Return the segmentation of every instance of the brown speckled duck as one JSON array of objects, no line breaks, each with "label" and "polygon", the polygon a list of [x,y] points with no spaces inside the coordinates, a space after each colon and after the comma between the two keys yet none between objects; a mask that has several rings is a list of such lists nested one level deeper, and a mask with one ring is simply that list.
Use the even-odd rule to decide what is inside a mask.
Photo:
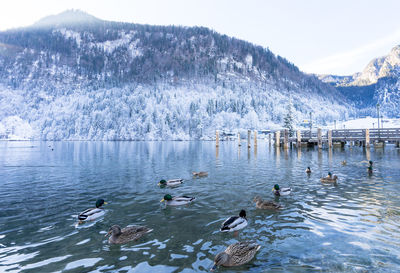
[{"label": "brown speckled duck", "polygon": [[276,210],[281,208],[281,205],[278,204],[272,201],[266,201],[262,200],[259,196],[255,196],[253,200],[256,204],[256,207],[260,209]]},{"label": "brown speckled duck", "polygon": [[214,264],[211,271],[215,270],[219,266],[230,267],[235,266],[239,266],[248,263],[255,256],[256,252],[260,249],[260,245],[254,242],[239,242],[232,244],[223,252],[217,254],[214,260]]},{"label": "brown speckled duck", "polygon": [[152,231],[152,229],[150,229],[144,226],[129,226],[122,229],[118,225],[115,225],[111,226],[106,236],[111,235],[107,241],[111,244],[123,244],[131,241],[136,240],[143,236],[143,235]]}]

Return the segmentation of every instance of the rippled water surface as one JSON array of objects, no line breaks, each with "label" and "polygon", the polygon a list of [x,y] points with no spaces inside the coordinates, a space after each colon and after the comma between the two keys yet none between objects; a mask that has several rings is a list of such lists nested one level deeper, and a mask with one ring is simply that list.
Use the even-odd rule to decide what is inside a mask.
[{"label": "rippled water surface", "polygon": [[[261,140],[256,151],[243,145],[239,151],[236,142],[221,142],[218,152],[212,142],[0,142],[0,272],[189,272],[210,270],[214,255],[238,240],[254,240],[262,246],[255,258],[247,265],[232,269],[219,268],[217,272],[400,272],[400,150],[391,146],[371,151],[358,147],[318,151],[313,149],[278,151]],[[138,240],[121,246],[110,246],[104,236],[112,224],[123,226],[135,224],[150,226],[154,231]],[[103,198],[110,203],[105,205],[106,215],[94,223],[76,227],[76,217],[79,212],[94,205],[97,198]],[[237,214],[241,208],[246,210],[250,224],[237,235],[217,232],[222,222],[229,216]],[[159,201],[166,193],[192,195],[198,199],[192,204],[184,207],[164,208]],[[277,212],[258,210],[252,200],[255,195],[279,202],[284,208]],[[174,189],[159,189],[157,182],[163,179],[183,178],[185,183]],[[293,188],[293,194],[276,199],[270,191],[275,183]],[[337,185],[323,185],[318,180],[329,171],[339,175]],[[209,171],[209,177],[193,180],[191,171]],[[368,176],[365,161],[369,159],[374,160],[375,172]],[[309,176],[303,171],[310,165],[314,172]],[[347,165],[342,167],[342,160],[347,160]]]}]

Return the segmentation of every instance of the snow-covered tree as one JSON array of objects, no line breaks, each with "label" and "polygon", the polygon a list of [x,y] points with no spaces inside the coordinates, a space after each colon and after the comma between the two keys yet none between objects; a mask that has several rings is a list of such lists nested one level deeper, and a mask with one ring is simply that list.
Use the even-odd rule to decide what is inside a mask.
[{"label": "snow-covered tree", "polygon": [[291,97],[287,106],[287,110],[286,114],[284,118],[284,128],[287,128],[289,131],[289,136],[293,136],[294,132],[294,120],[293,115],[292,104]]}]

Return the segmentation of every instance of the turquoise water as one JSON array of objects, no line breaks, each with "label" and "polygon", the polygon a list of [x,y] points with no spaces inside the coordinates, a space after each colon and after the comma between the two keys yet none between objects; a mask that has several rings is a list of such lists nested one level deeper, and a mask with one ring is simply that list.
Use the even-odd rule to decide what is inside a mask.
[{"label": "turquoise water", "polygon": [[[233,269],[218,268],[218,272],[398,272],[400,268],[400,150],[391,146],[381,149],[366,151],[359,147],[329,150],[277,150],[260,140],[257,151],[243,147],[239,150],[235,142],[221,142],[217,152],[214,142],[0,142],[0,272],[189,272],[210,270],[215,255],[237,240],[256,240],[262,248],[249,264]],[[135,224],[147,226],[155,230],[138,240],[121,246],[109,245],[104,235],[112,224],[123,226]],[[106,213],[104,217],[90,224],[76,227],[76,217],[79,212],[94,205],[97,198],[104,198],[109,204],[105,205]],[[228,216],[237,214],[241,209],[246,209],[250,224],[237,235],[217,232],[221,224]],[[190,206],[166,208],[159,202],[166,193],[194,196],[198,199]],[[279,202],[284,208],[277,212],[257,210],[252,200],[256,194],[264,199]],[[159,189],[156,182],[163,179],[184,178],[184,184],[174,189]],[[276,182],[283,187],[291,186],[293,190],[292,195],[277,198],[270,192]],[[339,176],[338,185],[323,185],[318,180],[330,170]],[[366,164],[361,162],[369,159],[374,160],[375,172],[370,176],[366,171]],[[210,176],[193,180],[191,171],[208,171]],[[303,171],[310,165],[314,172],[309,176]],[[347,160],[347,166],[341,166],[341,160]]]}]

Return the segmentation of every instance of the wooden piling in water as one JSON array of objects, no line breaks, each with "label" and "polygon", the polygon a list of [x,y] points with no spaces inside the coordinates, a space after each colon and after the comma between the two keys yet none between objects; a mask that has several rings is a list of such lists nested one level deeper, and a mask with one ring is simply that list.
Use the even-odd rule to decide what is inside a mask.
[{"label": "wooden piling in water", "polygon": [[331,148],[332,146],[332,130],[328,130],[328,147]]},{"label": "wooden piling in water", "polygon": [[272,140],[272,135],[270,132],[269,137],[269,146],[271,146]]},{"label": "wooden piling in water", "polygon": [[248,135],[247,144],[248,142],[247,147],[250,148],[251,146],[251,142],[250,144],[251,138],[251,130],[248,130]]},{"label": "wooden piling in water", "polygon": [[280,147],[280,131],[276,131],[275,134],[275,145],[276,147]]},{"label": "wooden piling in water", "polygon": [[365,146],[368,148],[370,148],[370,136],[369,129],[366,129],[365,132],[365,144],[366,142]]},{"label": "wooden piling in water", "polygon": [[219,132],[220,131],[216,130],[216,147],[219,147]]},{"label": "wooden piling in water", "polygon": [[322,133],[321,128],[319,128],[317,129],[318,143],[318,148],[321,149],[322,147]]},{"label": "wooden piling in water", "polygon": [[296,146],[297,148],[301,148],[301,131],[299,130],[297,130],[297,142]]},{"label": "wooden piling in water", "polygon": [[288,149],[288,138],[289,134],[288,129],[285,129],[284,132],[284,141],[283,145],[284,149]]},{"label": "wooden piling in water", "polygon": [[257,132],[255,129],[254,134],[254,146],[257,146]]}]

